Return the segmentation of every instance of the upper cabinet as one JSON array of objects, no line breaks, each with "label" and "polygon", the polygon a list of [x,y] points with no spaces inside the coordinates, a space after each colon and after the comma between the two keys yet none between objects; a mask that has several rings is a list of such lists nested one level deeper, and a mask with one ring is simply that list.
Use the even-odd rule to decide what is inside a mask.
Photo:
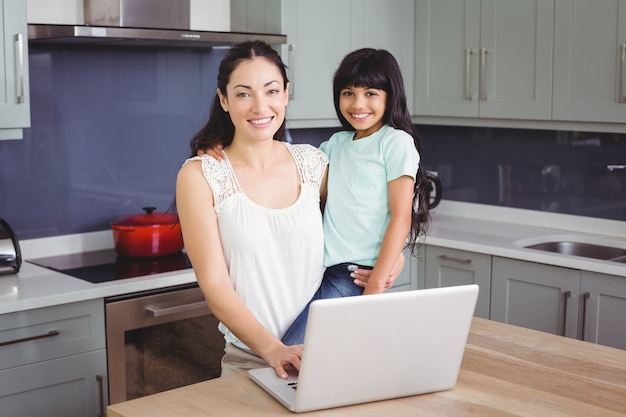
[{"label": "upper cabinet", "polygon": [[549,120],[551,116],[553,29],[554,5],[553,0],[534,0],[516,1],[494,0],[416,0],[415,105],[414,116],[435,116],[484,118]]},{"label": "upper cabinet", "polygon": [[553,120],[625,123],[626,119],[626,88],[625,84],[626,36],[626,0],[556,0],[556,8],[554,50],[554,95]]},{"label": "upper cabinet", "polygon": [[409,103],[413,102],[414,26],[414,0],[403,0],[391,2],[383,0],[355,0],[349,1],[319,0],[315,1],[305,0],[231,0],[232,30],[239,31],[281,33],[286,34],[288,44],[280,47],[281,54],[286,65],[291,83],[290,100],[287,111],[288,126],[293,128],[335,126],[339,124],[333,105],[332,84],[333,75],[342,58],[351,51],[364,47],[388,49],[398,61],[402,70]]},{"label": "upper cabinet", "polygon": [[0,83],[0,139],[19,139],[23,137],[22,129],[30,126],[30,110],[29,87],[27,28],[26,19],[26,3],[22,0],[0,0],[0,8],[2,23],[0,31],[1,42],[0,47],[0,68],[2,83]]}]

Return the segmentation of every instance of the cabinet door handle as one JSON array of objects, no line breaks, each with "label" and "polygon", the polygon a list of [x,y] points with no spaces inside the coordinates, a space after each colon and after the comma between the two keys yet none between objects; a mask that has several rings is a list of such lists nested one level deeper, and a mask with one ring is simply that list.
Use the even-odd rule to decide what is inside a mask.
[{"label": "cabinet door handle", "polygon": [[171,307],[163,308],[151,305],[144,306],[144,309],[152,313],[153,317],[158,317],[170,315],[193,310],[199,309],[208,308],[208,307],[205,301],[201,301],[192,303],[179,305]]},{"label": "cabinet door handle", "polygon": [[51,330],[47,332],[47,333],[39,335],[24,338],[12,340],[4,342],[0,342],[0,347],[9,345],[14,344],[40,339],[52,337],[56,336],[60,334],[60,332],[56,330]]},{"label": "cabinet door handle", "polygon": [[24,87],[24,50],[23,34],[17,34],[15,35],[17,62],[17,74],[19,83],[17,91],[17,103],[21,104],[25,102]]},{"label": "cabinet door handle", "polygon": [[99,417],[106,417],[106,413],[104,399],[104,389],[103,376],[98,374],[97,376],[96,374],[96,380],[98,385],[99,397],[99,404],[100,412],[98,416]]},{"label": "cabinet door handle", "polygon": [[445,255],[439,255],[438,258],[439,259],[443,261],[448,261],[466,264],[470,264],[472,262],[471,259],[464,259],[456,258]]},{"label": "cabinet door handle", "polygon": [[290,43],[288,46],[288,66],[290,73],[290,78],[289,99],[295,99],[295,51],[294,53],[295,45]]},{"label": "cabinet door handle", "polygon": [[587,312],[586,314],[587,306],[587,301],[588,301],[590,297],[590,293],[589,292],[585,292],[582,297],[583,297],[582,316],[582,325],[581,340],[585,341],[585,332],[586,324]]},{"label": "cabinet door handle", "polygon": [[480,48],[480,75],[479,90],[480,90],[479,97],[481,101],[487,101],[486,82],[486,56],[488,52],[486,48]]},{"label": "cabinet door handle", "polygon": [[473,101],[473,96],[471,82],[471,58],[474,51],[470,48],[466,48],[465,55],[465,96],[466,100]]},{"label": "cabinet door handle", "polygon": [[572,291],[568,290],[563,292],[563,317],[562,326],[563,326],[561,335],[564,336],[566,335],[567,313],[567,306],[568,300],[571,296],[571,292]]},{"label": "cabinet door handle", "polygon": [[619,60],[620,64],[619,75],[619,91],[617,92],[619,103],[626,103],[626,91],[624,91],[624,84],[626,84],[624,73],[626,69],[626,43],[624,43],[619,46],[619,53],[620,57]]}]

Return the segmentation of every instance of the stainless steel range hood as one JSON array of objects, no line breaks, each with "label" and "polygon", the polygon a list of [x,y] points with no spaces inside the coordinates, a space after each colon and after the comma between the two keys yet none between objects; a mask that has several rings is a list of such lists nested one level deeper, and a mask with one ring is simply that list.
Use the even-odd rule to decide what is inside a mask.
[{"label": "stainless steel range hood", "polygon": [[194,47],[229,46],[243,41],[254,40],[262,40],[269,44],[284,44],[288,41],[286,35],[277,34],[230,32],[198,31],[185,30],[94,26],[68,25],[28,24],[28,38],[30,44],[101,45],[140,46]]},{"label": "stainless steel range hood", "polygon": [[[262,40],[270,44],[285,44],[288,36],[279,34],[230,32],[230,0],[72,0],[76,5],[76,17],[49,23],[46,8],[55,7],[55,0],[39,1],[31,0],[29,12],[28,39],[31,44],[115,45],[130,46],[204,47],[225,46],[249,40]],[[61,10],[58,3],[55,10]]]}]

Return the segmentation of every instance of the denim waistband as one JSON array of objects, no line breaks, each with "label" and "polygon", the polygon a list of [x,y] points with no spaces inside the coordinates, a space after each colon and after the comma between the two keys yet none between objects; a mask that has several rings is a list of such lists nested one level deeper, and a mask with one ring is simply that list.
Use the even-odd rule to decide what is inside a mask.
[{"label": "denim waistband", "polygon": [[373,270],[372,269],[374,268],[372,266],[362,265],[354,263],[345,262],[343,263],[337,264],[329,267],[326,269],[341,270],[339,271],[347,270],[351,271],[354,270],[349,267],[354,266],[355,266],[361,269]]}]

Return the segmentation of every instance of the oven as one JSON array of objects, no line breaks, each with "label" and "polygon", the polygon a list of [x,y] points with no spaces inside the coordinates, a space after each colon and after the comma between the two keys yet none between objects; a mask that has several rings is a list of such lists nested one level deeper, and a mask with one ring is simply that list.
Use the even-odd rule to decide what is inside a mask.
[{"label": "oven", "polygon": [[217,329],[218,322],[208,309],[202,293],[196,283],[183,286],[107,298],[105,302],[106,314],[106,332],[110,404],[116,403],[218,377],[221,371],[221,358],[224,352],[224,337]]},{"label": "oven", "polygon": [[[224,338],[217,328],[219,322],[211,313],[196,282],[176,286],[109,297],[105,299],[105,308],[109,405],[218,377],[221,372],[221,359],[224,353]],[[153,258],[127,258],[118,256],[113,249],[102,250],[27,260],[28,262],[67,274],[94,284],[191,268],[189,260],[184,252]]]}]

